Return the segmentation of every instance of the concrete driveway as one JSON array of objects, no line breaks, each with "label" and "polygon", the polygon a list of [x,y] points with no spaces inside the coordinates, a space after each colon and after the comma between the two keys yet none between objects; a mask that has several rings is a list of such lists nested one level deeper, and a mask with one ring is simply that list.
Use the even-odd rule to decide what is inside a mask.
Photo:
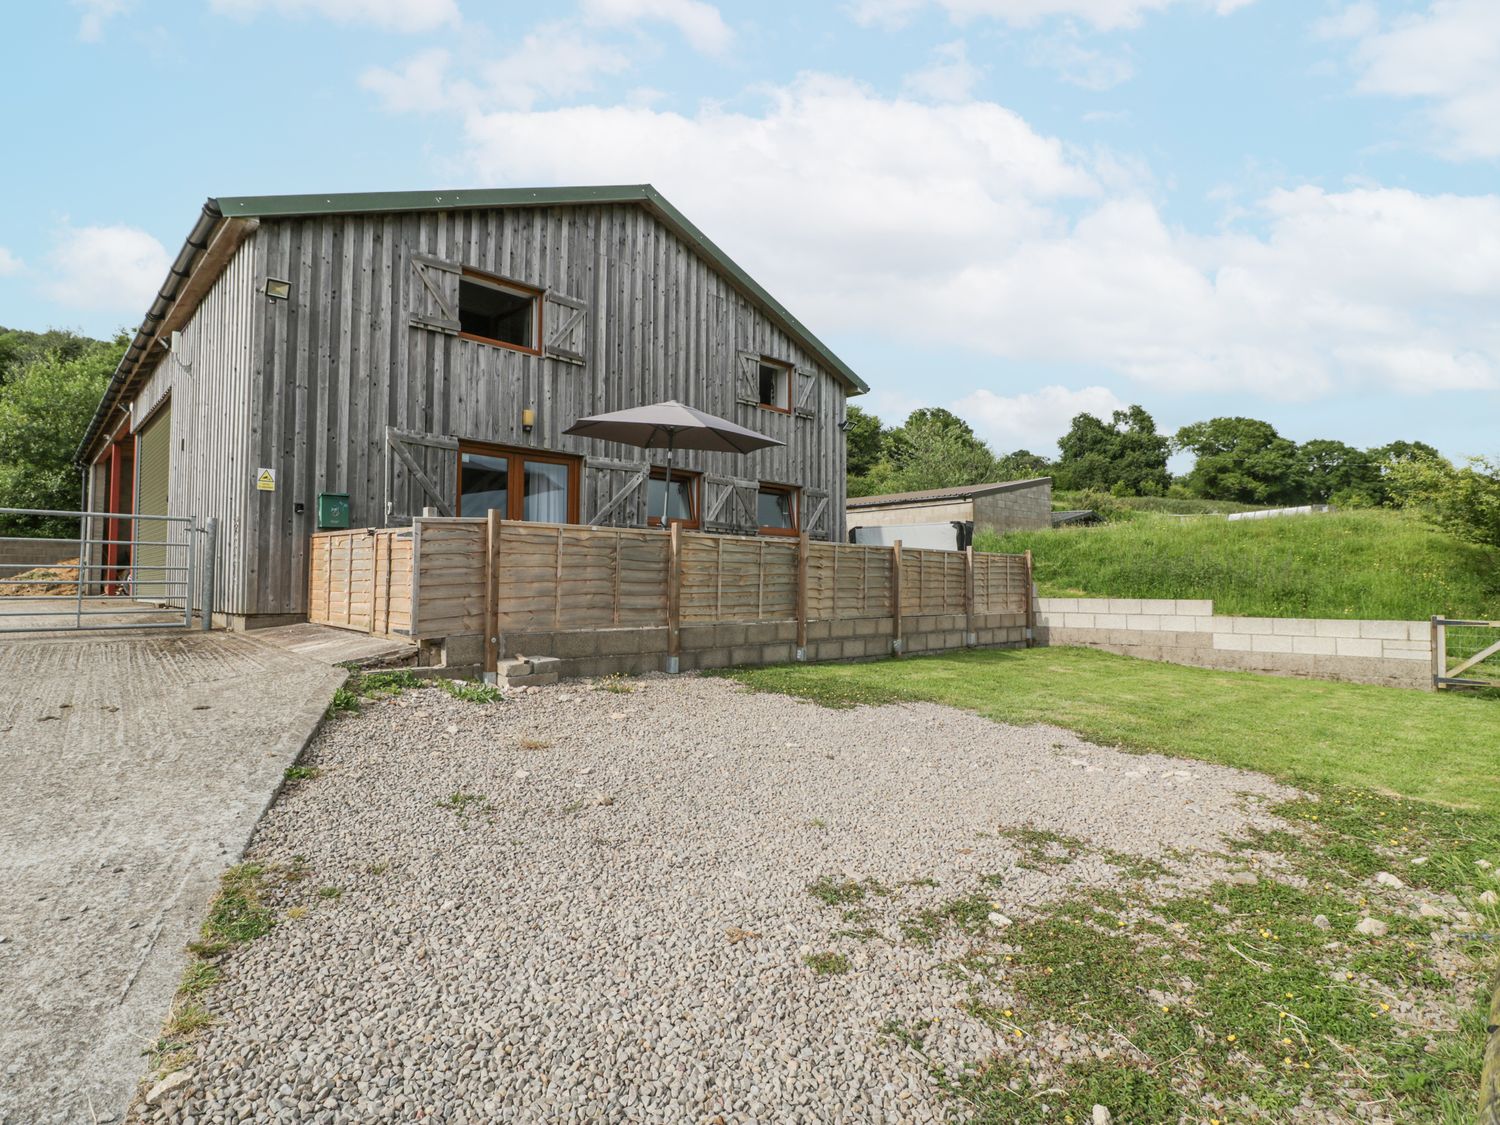
[{"label": "concrete driveway", "polygon": [[326,658],[248,635],[184,633],[0,640],[0,944],[0,1123],[118,1121],[146,1065],[141,1053],[156,1039],[185,962],[183,944],[194,936],[221,872],[238,859],[254,825],[345,675]]}]

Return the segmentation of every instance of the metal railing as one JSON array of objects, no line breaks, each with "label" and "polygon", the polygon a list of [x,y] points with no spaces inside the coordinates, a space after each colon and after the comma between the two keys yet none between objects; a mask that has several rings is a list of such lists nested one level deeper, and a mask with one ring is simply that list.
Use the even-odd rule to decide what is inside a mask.
[{"label": "metal railing", "polygon": [[76,537],[0,536],[0,633],[113,630],[192,627],[196,612],[202,629],[211,627],[218,521],[212,518],[201,524],[192,517],[101,512],[0,508],[0,516],[77,519],[79,530]]}]

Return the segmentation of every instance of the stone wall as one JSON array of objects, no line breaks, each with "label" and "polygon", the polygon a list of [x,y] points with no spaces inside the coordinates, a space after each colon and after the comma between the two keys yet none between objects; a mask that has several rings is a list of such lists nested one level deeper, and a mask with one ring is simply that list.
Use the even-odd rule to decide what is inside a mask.
[{"label": "stone wall", "polygon": [[1206,667],[1342,681],[1425,688],[1431,685],[1430,622],[1234,617],[1214,615],[1212,600],[1078,599],[1044,598],[1037,600],[1037,644],[1080,645],[1143,658]]},{"label": "stone wall", "polygon": [[1052,485],[1050,479],[1046,478],[1011,490],[976,496],[973,501],[974,532],[991,531],[997,533],[1051,528],[1051,515]]},{"label": "stone wall", "polygon": [[[545,656],[559,658],[562,676],[595,676],[615,673],[636,674],[668,668],[668,630],[660,627],[555,631],[510,631],[502,636],[502,656]],[[680,630],[679,670],[687,670],[793,662],[797,657],[795,621],[740,624],[684,624]],[[1000,614],[903,616],[900,652],[914,654],[972,647],[1025,647],[1025,614]],[[809,622],[803,659],[815,662],[872,659],[893,654],[895,622],[890,616]],[[483,651],[478,638],[453,637],[446,640],[448,665],[466,665]]]}]

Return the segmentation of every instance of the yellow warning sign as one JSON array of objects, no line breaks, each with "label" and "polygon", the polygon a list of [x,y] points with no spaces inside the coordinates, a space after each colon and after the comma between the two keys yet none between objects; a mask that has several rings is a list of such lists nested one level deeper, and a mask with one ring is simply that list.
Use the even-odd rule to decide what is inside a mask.
[{"label": "yellow warning sign", "polygon": [[257,470],[256,485],[257,490],[263,491],[274,492],[276,488],[276,478],[274,469],[262,467]]}]

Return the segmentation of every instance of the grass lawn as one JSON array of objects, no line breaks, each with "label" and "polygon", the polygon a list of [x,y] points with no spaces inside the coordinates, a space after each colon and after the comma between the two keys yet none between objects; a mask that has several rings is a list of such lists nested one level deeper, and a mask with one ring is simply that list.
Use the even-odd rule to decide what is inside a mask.
[{"label": "grass lawn", "polygon": [[975,546],[986,551],[1033,552],[1037,583],[1043,596],[1214,599],[1216,612],[1227,615],[1359,619],[1424,620],[1435,614],[1457,617],[1500,618],[1500,550],[1462,543],[1409,514],[1386,511],[1353,511],[1235,522],[1209,515],[1185,519],[1145,511],[1103,526],[981,536]]},{"label": "grass lawn", "polygon": [[[1500,917],[1500,699],[1304,681],[1158,664],[1089,650],[985,650],[848,665],[799,665],[726,671],[753,690],[788,693],[830,706],[922,700],[966,708],[1007,723],[1053,723],[1099,742],[1259,770],[1298,785],[1310,794],[1272,808],[1285,827],[1224,842],[1247,876],[1188,891],[1176,880],[1195,863],[1190,855],[1143,863],[1113,856],[1118,882],[1039,910],[1004,903],[1004,877],[992,876],[904,926],[907,941],[930,942],[945,932],[968,939],[967,951],[941,966],[972,985],[971,1015],[1006,1031],[1008,1048],[953,1069],[927,1064],[964,1119],[995,1125],[1085,1123],[1101,1103],[1121,1122],[1468,1122],[1474,1120]],[[1092,853],[1089,843],[1041,825],[1012,834],[1033,851],[1030,862],[1062,866]],[[930,1021],[893,1019],[886,1034],[921,1058]],[[1045,1048],[1060,1032],[1094,1044],[1093,1056],[1062,1058]],[[1016,924],[997,933],[985,923],[990,909],[1018,912]],[[1373,934],[1356,929],[1363,918],[1382,923]]]},{"label": "grass lawn", "polygon": [[1047,723],[1073,730],[1093,741],[1248,768],[1315,786],[1348,785],[1500,815],[1500,699],[1207,670],[1134,659],[1082,648],[1039,648],[1028,650],[976,650],[859,664],[786,665],[737,671],[736,677],[755,689],[785,692],[833,705],[925,699],[975,711],[997,721],[1021,725]]}]

